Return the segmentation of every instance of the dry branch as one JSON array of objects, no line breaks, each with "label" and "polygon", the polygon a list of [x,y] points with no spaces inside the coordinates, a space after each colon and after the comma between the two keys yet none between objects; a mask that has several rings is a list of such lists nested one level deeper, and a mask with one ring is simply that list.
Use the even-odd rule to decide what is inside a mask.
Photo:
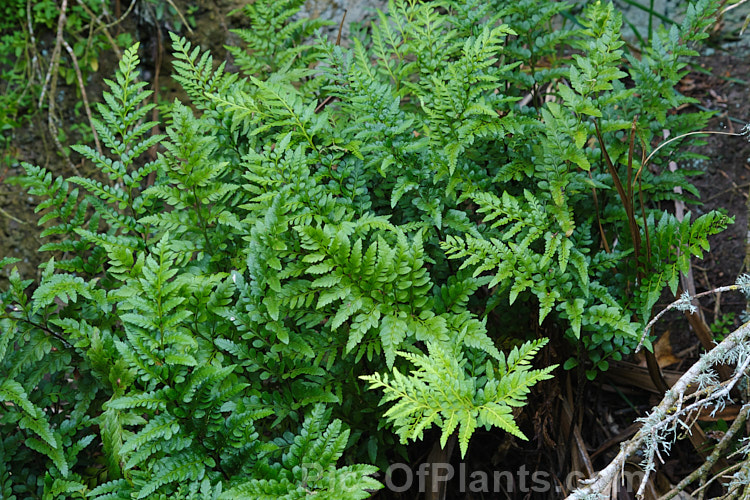
[{"label": "dry branch", "polygon": [[[729,396],[729,392],[744,376],[750,362],[750,351],[747,345],[750,334],[750,323],[746,323],[729,335],[711,351],[703,355],[675,384],[665,395],[663,399],[643,421],[643,425],[633,438],[622,446],[621,450],[611,462],[586,484],[567,497],[569,500],[578,499],[593,498],[608,491],[625,466],[626,460],[639,450],[645,450],[647,459],[646,470],[647,475],[642,482],[642,486],[655,465],[655,460],[660,456],[659,448],[671,444],[665,438],[667,434],[675,435],[678,429],[688,427],[684,421],[686,417],[702,409],[710,407],[720,408]],[[738,350],[741,355],[732,378],[726,382],[701,388],[690,396],[689,389],[712,374],[712,367],[721,363],[733,353],[737,354]]]}]

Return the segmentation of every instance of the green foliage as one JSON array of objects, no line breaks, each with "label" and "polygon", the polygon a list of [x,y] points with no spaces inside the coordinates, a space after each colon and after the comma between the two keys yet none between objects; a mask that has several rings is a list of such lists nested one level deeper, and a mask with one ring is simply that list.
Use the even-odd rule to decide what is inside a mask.
[{"label": "green foliage", "polygon": [[[502,355],[496,369],[489,360],[484,371],[478,369],[472,374],[466,373],[466,361],[459,350],[457,354],[448,347],[435,343],[428,343],[429,355],[398,352],[418,369],[406,376],[394,369],[392,378],[379,374],[361,377],[371,382],[371,388],[384,388],[385,394],[382,403],[397,401],[384,415],[392,423],[404,443],[408,439],[421,439],[424,431],[436,423],[442,428],[441,446],[445,446],[448,438],[457,427],[462,457],[466,454],[471,436],[477,427],[483,425],[488,429],[493,425],[521,439],[527,439],[512,419],[512,407],[524,406],[530,387],[539,381],[552,378],[549,374],[556,366],[549,367],[539,370],[529,370],[530,360],[547,341],[542,340],[525,344],[521,350],[514,348],[507,360]],[[481,390],[477,389],[476,378],[485,376],[486,382]]]},{"label": "green foliage", "polygon": [[734,329],[735,323],[735,312],[723,313],[720,317],[714,319],[714,320],[710,325],[711,330],[718,341],[722,340]]},{"label": "green foliage", "polygon": [[380,489],[382,485],[369,476],[378,470],[374,466],[362,465],[352,465],[338,468],[334,465],[341,457],[348,439],[349,431],[342,431],[340,420],[335,420],[326,426],[324,422],[329,419],[322,405],[317,405],[304,423],[298,436],[287,443],[280,462],[264,469],[264,478],[242,482],[225,493],[221,499],[244,499],[271,498],[290,499],[305,498],[311,495],[326,499],[358,500],[371,497],[370,491]]},{"label": "green foliage", "polygon": [[304,74],[309,65],[319,61],[319,47],[306,42],[318,28],[331,24],[320,19],[313,20],[302,18],[295,20],[291,19],[304,4],[304,0],[281,0],[274,2],[250,2],[241,9],[250,25],[246,28],[231,30],[243,41],[243,47],[227,46],[237,65],[245,75],[257,77],[264,80],[270,76],[292,72],[293,76],[298,78]]},{"label": "green foliage", "polygon": [[[100,55],[112,49],[112,44],[125,46],[131,42],[129,36],[121,36],[114,39],[105,35],[105,16],[109,16],[107,4],[96,0],[83,0],[66,4],[63,28],[58,41],[68,43],[69,53],[67,47],[56,50],[46,44],[47,40],[52,39],[52,46],[56,45],[58,24],[61,14],[61,4],[55,0],[44,0],[29,2],[22,0],[6,0],[0,8],[0,156],[0,161],[9,162],[13,159],[9,149],[17,130],[21,127],[28,126],[36,113],[46,107],[48,92],[54,93],[58,82],[74,88],[70,91],[80,96],[75,65],[79,67],[83,83],[99,68]],[[63,141],[68,132],[76,132],[85,137],[90,136],[91,130],[85,120],[64,129],[57,129]],[[74,109],[76,118],[83,118],[79,102]],[[70,51],[75,57],[74,64]]]},{"label": "green foliage", "polygon": [[14,130],[23,124],[23,108],[31,103],[31,94],[25,83],[28,76],[29,59],[22,57],[25,45],[28,40],[27,30],[18,28],[26,25],[26,2],[19,0],[11,0],[0,6],[0,156],[0,162],[4,164],[11,161],[9,150]]},{"label": "green foliage", "polygon": [[[477,426],[494,427],[522,439],[529,432],[513,418],[537,383],[551,377],[555,364],[532,370],[531,360],[548,342],[528,332],[562,333],[553,337],[581,344],[590,376],[631,351],[656,299],[689,261],[708,249],[707,239],[731,221],[717,212],[679,221],[655,208],[655,201],[690,198],[675,193],[674,186],[694,194],[684,170],[665,172],[666,161],[684,158],[677,148],[661,148],[647,166],[641,161],[668,129],[675,135],[694,130],[707,116],[670,113],[686,100],[673,91],[687,43],[699,39],[704,20],[695,15],[639,61],[626,58],[619,36],[620,16],[609,6],[595,3],[580,20],[583,29],[563,29],[544,35],[567,5],[529,2],[500,7],[480,1],[419,3],[393,0],[367,39],[354,39],[350,50],[328,41],[304,42],[315,24],[290,19],[299,2],[255,1],[246,12],[266,21],[239,33],[248,50],[233,49],[243,74],[231,74],[185,40],[174,36],[176,77],[192,101],[166,106],[166,135],[151,135],[149,93],[137,76],[137,45],[126,51],[93,123],[107,153],[82,145],[74,149],[98,170],[98,178],[62,178],[29,164],[19,182],[38,198],[47,241],[39,250],[55,252],[36,283],[12,272],[0,319],[0,486],[2,496],[66,498],[300,498],[312,493],[327,498],[364,498],[382,486],[370,476],[398,453],[433,425],[440,427],[442,444],[456,432],[464,456]],[[155,162],[143,157],[152,146],[160,149]]]}]

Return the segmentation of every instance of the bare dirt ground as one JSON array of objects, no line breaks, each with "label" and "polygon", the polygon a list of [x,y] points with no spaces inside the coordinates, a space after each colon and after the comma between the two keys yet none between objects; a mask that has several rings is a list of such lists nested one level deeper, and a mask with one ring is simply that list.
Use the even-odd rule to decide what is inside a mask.
[{"label": "bare dirt ground", "polygon": [[[721,135],[707,136],[707,145],[699,151],[709,157],[705,162],[705,173],[694,180],[701,193],[702,210],[724,209],[731,215],[735,215],[735,224],[714,239],[711,251],[704,261],[695,264],[697,284],[707,290],[734,280],[740,273],[749,271],[746,253],[748,230],[747,208],[750,183],[750,143],[746,137],[732,137]],[[683,80],[687,85],[696,85],[685,93],[699,100],[702,106],[720,112],[710,121],[709,130],[740,132],[750,120],[750,64],[746,56],[717,52],[699,59],[700,67],[711,72],[708,76],[694,72]],[[745,305],[742,297],[722,298],[717,307],[715,301],[704,304],[712,312],[732,311],[732,306]]]}]

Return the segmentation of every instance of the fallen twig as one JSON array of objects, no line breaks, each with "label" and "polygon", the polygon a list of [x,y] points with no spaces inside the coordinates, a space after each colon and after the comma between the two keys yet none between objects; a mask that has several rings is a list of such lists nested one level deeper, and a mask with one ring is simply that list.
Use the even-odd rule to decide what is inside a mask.
[{"label": "fallen twig", "polygon": [[[712,350],[701,357],[675,384],[665,395],[663,399],[643,421],[643,426],[630,441],[623,445],[617,456],[593,478],[569,496],[568,499],[583,499],[608,491],[624,466],[627,459],[639,449],[646,448],[646,476],[642,482],[642,489],[659,455],[658,447],[666,443],[665,435],[686,425],[683,418],[711,405],[720,406],[728,396],[730,391],[744,375],[750,363],[750,353],[747,353],[747,342],[750,335],[750,322],[733,332]],[[690,386],[696,384],[698,380],[705,380],[714,365],[725,360],[736,349],[741,349],[747,354],[738,365],[733,377],[725,383],[714,385],[687,395]],[[691,400],[695,401],[690,404],[684,404]],[[638,491],[639,496],[644,492]]]},{"label": "fallen twig", "polygon": [[744,425],[750,412],[750,404],[745,404],[740,411],[737,417],[730,428],[726,432],[722,438],[716,445],[711,454],[700,467],[695,470],[681,481],[666,494],[662,496],[659,500],[669,500],[674,497],[687,486],[699,479],[704,483],[708,473],[721,456],[722,452],[726,449],[735,435]]},{"label": "fallen twig", "polygon": [[[70,159],[59,139],[57,127],[55,123],[55,98],[61,53],[61,48],[63,44],[63,29],[65,24],[68,1],[62,0],[58,22],[55,48],[54,48],[50,65],[40,97],[39,107],[41,108],[42,99],[46,89],[48,100],[48,112],[47,116],[48,126],[53,141],[59,151],[65,160],[68,166],[76,175],[80,175],[77,169]],[[49,87],[46,86],[49,81]]]},{"label": "fallen twig", "polygon": [[95,144],[97,151],[101,154],[103,154],[96,129],[94,125],[93,119],[88,99],[79,64],[74,52],[66,40],[62,39],[62,44],[70,56],[72,61],[81,93],[85,111],[92,131]]}]

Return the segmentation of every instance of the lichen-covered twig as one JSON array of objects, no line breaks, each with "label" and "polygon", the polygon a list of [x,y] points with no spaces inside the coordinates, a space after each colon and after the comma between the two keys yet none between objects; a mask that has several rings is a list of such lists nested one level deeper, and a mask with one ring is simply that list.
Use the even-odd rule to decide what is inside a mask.
[{"label": "lichen-covered twig", "polygon": [[743,428],[748,416],[750,412],[750,404],[745,404],[742,408],[731,426],[726,432],[719,442],[715,446],[711,454],[703,464],[682,480],[666,494],[659,498],[659,500],[669,500],[675,497],[689,485],[699,479],[705,484],[706,475],[721,456],[724,451],[731,442],[738,431]]},{"label": "lichen-covered twig", "polygon": [[[686,426],[684,420],[693,413],[706,408],[721,408],[726,402],[729,396],[729,391],[744,377],[750,363],[750,323],[746,323],[729,335],[713,349],[704,355],[692,366],[685,373],[665,395],[663,399],[644,420],[641,428],[632,439],[622,445],[621,450],[615,458],[595,476],[570,495],[568,499],[581,499],[598,498],[611,488],[613,482],[619,477],[627,459],[639,450],[644,450],[646,458],[644,465],[646,476],[642,481],[638,494],[641,495],[649,474],[654,470],[656,460],[660,454],[660,449],[668,449],[679,429]],[[713,366],[734,360],[736,367],[733,376],[724,383],[716,383]],[[747,289],[747,278],[738,280],[738,284],[699,294],[701,296],[721,290]],[[690,297],[682,297],[668,308],[677,307],[679,303],[690,304]],[[699,389],[694,394],[686,395],[689,387],[697,385]],[[647,327],[651,326],[655,320],[651,321]]]},{"label": "lichen-covered twig", "polygon": [[657,321],[667,312],[673,309],[692,311],[696,306],[692,305],[692,300],[706,296],[727,291],[733,291],[742,290],[742,285],[734,284],[699,293],[693,296],[691,296],[686,292],[681,295],[680,298],[670,304],[653,318],[649,322],[646,326],[637,346],[634,352],[639,352],[650,330]]}]

